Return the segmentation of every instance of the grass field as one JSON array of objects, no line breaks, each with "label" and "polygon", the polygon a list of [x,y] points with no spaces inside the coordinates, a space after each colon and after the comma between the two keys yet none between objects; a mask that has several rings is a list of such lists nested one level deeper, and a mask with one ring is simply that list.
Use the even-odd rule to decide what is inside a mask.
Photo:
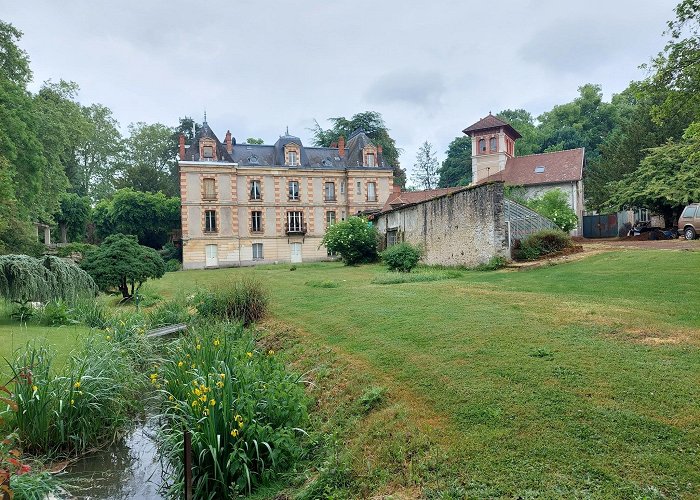
[{"label": "grass field", "polygon": [[410,497],[419,494],[440,498],[479,497],[698,497],[700,488],[700,252],[652,251],[618,251],[595,255],[576,262],[522,272],[464,272],[460,277],[436,281],[388,285],[371,282],[385,271],[379,266],[348,268],[336,263],[301,265],[293,272],[286,266],[172,273],[148,287],[165,295],[199,287],[215,287],[244,274],[258,277],[270,289],[275,320],[292,327],[292,357],[308,357],[305,367],[320,363],[310,376],[326,392],[317,394],[320,408],[332,418],[342,399],[356,398],[370,386],[385,388],[387,401],[371,414],[348,423],[342,445],[362,495],[384,491]]}]

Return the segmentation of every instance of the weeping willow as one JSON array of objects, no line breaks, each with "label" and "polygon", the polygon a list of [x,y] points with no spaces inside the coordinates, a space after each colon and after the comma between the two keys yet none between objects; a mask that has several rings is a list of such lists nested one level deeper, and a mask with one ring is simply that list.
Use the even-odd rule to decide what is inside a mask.
[{"label": "weeping willow", "polygon": [[30,301],[45,302],[52,300],[61,300],[71,302],[82,296],[95,296],[97,288],[91,276],[76,265],[66,260],[51,256],[47,256],[39,259],[24,255],[5,255],[0,257],[0,296],[6,300],[19,303],[25,303]]}]

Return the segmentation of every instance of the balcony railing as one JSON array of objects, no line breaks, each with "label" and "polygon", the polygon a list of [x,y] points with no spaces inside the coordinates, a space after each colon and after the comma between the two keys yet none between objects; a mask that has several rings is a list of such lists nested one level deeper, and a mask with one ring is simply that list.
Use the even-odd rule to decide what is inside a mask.
[{"label": "balcony railing", "polygon": [[306,223],[300,224],[292,224],[290,227],[289,223],[285,223],[285,233],[288,235],[294,235],[292,234],[301,235],[305,235],[307,232],[307,227]]}]

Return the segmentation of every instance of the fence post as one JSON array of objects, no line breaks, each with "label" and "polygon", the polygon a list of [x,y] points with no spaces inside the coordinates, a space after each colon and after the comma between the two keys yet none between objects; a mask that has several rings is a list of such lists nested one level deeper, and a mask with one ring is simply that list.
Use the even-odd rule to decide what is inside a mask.
[{"label": "fence post", "polygon": [[184,486],[185,492],[185,500],[193,500],[192,491],[192,477],[191,434],[186,428],[183,433],[184,445],[184,476],[185,482]]}]

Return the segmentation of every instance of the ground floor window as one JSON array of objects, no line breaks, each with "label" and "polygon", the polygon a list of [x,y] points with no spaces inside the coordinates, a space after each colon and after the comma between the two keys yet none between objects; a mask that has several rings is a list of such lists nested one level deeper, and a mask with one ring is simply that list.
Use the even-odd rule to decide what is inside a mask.
[{"label": "ground floor window", "polygon": [[327,211],[326,214],[326,226],[329,227],[336,223],[336,212],[334,211]]},{"label": "ground floor window", "polygon": [[389,230],[387,231],[386,240],[386,246],[388,247],[394,245],[399,242],[398,241],[398,232],[395,228],[394,230]]},{"label": "ground floor window", "polygon": [[261,243],[255,243],[252,245],[253,253],[253,259],[256,260],[261,260],[264,258],[263,255],[263,244]]},{"label": "ground floor window", "polygon": [[303,226],[303,212],[299,211],[291,211],[287,213],[287,227],[288,232],[302,232]]}]

